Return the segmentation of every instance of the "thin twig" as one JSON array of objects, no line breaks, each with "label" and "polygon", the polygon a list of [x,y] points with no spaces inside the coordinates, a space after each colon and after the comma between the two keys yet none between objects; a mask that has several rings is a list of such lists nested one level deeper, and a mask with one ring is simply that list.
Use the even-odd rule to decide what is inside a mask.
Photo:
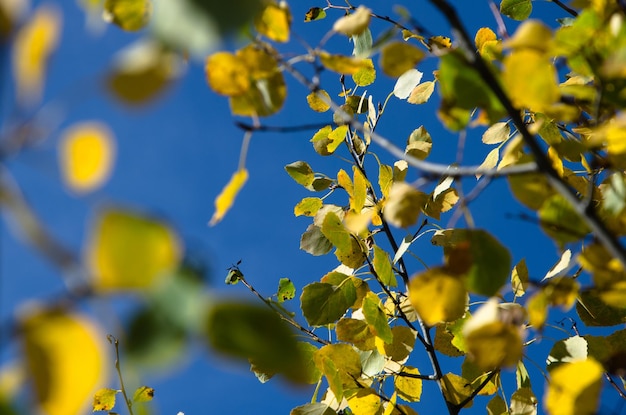
[{"label": "thin twig", "polygon": [[578,13],[573,9],[569,7],[563,3],[559,0],[548,0],[554,3],[560,7],[565,11],[574,17],[578,17]]},{"label": "thin twig", "polygon": [[120,388],[121,390],[130,415],[133,415],[132,405],[132,401],[128,398],[126,390],[124,383],[120,365],[119,348],[119,342],[117,338],[108,333],[107,338],[110,343],[114,345],[115,349],[116,358],[115,363],[115,367],[117,371],[120,383]]}]

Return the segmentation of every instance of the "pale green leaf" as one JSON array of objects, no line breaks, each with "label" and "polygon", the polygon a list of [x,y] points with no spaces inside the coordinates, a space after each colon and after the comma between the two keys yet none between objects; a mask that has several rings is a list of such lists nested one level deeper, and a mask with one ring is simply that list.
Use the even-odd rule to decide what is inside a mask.
[{"label": "pale green leaf", "polygon": [[523,20],[527,19],[530,15],[532,11],[532,4],[531,0],[502,0],[500,6],[500,12],[505,15],[515,20]]},{"label": "pale green leaf", "polygon": [[356,288],[348,277],[344,282],[339,285],[334,285],[326,283],[313,283],[304,287],[301,297],[301,305],[302,311],[308,323],[312,326],[321,326],[334,323],[342,317],[348,309],[353,305],[356,300]]}]

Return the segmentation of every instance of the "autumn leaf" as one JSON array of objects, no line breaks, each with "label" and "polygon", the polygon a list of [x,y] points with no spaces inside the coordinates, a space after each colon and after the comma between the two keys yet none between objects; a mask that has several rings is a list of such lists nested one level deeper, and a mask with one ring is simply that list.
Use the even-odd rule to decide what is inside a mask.
[{"label": "autumn leaf", "polygon": [[244,168],[234,173],[229,182],[215,200],[215,211],[208,225],[213,226],[220,222],[234,203],[236,197],[247,180],[248,176],[248,171]]}]

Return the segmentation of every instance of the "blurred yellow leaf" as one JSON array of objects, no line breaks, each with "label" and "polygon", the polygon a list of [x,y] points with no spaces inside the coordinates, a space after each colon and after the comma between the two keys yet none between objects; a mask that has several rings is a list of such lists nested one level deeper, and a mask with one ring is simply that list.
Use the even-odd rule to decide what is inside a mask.
[{"label": "blurred yellow leaf", "polygon": [[113,23],[122,29],[128,31],[138,31],[148,24],[152,10],[152,4],[151,0],[105,0],[103,14],[103,19],[109,23]]},{"label": "blurred yellow leaf", "polygon": [[127,104],[134,105],[143,104],[157,96],[181,73],[184,66],[182,58],[153,40],[140,40],[125,48],[117,54],[111,71],[107,76],[107,86],[114,96]]},{"label": "blurred yellow leaf", "polygon": [[482,55],[482,50],[483,46],[489,42],[496,41],[497,37],[493,30],[487,27],[481,27],[477,32],[474,39],[476,47]]},{"label": "blurred yellow leaf", "polygon": [[245,93],[250,87],[251,82],[249,70],[239,57],[227,52],[218,52],[208,57],[206,63],[206,72],[207,80],[211,88],[218,94],[229,96],[236,96]]},{"label": "blurred yellow leaf", "polygon": [[292,18],[288,7],[286,3],[282,2],[281,4],[273,3],[269,3],[260,14],[255,21],[255,26],[257,31],[272,40],[279,42],[286,42],[289,40],[290,30],[290,26]]},{"label": "blurred yellow leaf", "polygon": [[347,36],[352,36],[359,35],[368,28],[371,18],[371,10],[363,6],[359,6],[354,13],[343,17],[339,19],[334,23],[333,28],[334,31],[341,33]]},{"label": "blurred yellow leaf", "polygon": [[212,226],[220,222],[229,209],[231,208],[237,195],[247,180],[248,176],[248,171],[244,168],[234,173],[229,182],[215,200],[215,206],[216,210],[209,224]]},{"label": "blurred yellow leaf", "polygon": [[408,227],[416,223],[420,213],[428,200],[428,196],[424,193],[419,191],[407,183],[401,182],[394,182],[391,187],[383,212],[385,219],[390,223],[398,227]]},{"label": "blurred yellow leaf", "polygon": [[13,49],[13,71],[16,83],[18,99],[25,103],[36,103],[40,99],[43,88],[47,61],[58,42],[61,30],[61,16],[57,9],[47,5],[43,5],[36,10],[29,21],[17,33]]},{"label": "blurred yellow leaf", "polygon": [[592,414],[597,412],[604,368],[598,362],[592,359],[588,359],[570,363],[566,363],[552,371],[545,398],[545,409],[551,415],[561,415]]},{"label": "blurred yellow leaf", "polygon": [[412,45],[407,43],[397,41],[386,44],[382,49],[379,63],[383,72],[387,75],[394,78],[398,77],[410,69],[412,69],[425,57],[425,53],[423,51]]},{"label": "blurred yellow leaf", "polygon": [[102,291],[136,289],[146,289],[170,273],[178,266],[182,253],[182,246],[176,234],[162,222],[128,211],[110,209],[102,212],[96,221],[86,252],[89,270],[94,280],[95,288]]},{"label": "blurred yellow leaf", "polygon": [[98,411],[107,411],[111,410],[115,406],[117,390],[108,388],[104,388],[97,391],[94,395],[92,409],[93,407],[93,412]]},{"label": "blurred yellow leaf", "polygon": [[154,396],[154,388],[153,388],[146,386],[142,386],[138,388],[134,391],[133,398],[132,397],[133,402],[147,402],[152,400]]},{"label": "blurred yellow leaf", "polygon": [[106,381],[106,369],[109,364],[103,345],[97,338],[103,335],[95,324],[83,316],[59,311],[35,311],[24,317],[21,322],[22,346],[28,372],[34,388],[37,404],[41,411],[47,415],[78,415],[83,413],[91,403],[96,387]]},{"label": "blurred yellow leaf", "polygon": [[557,82],[557,75],[555,67],[549,58],[533,49],[521,49],[513,52],[505,58],[503,63],[504,67],[502,80],[514,105],[519,108],[528,108],[539,113],[546,110],[559,99],[560,94]]},{"label": "blurred yellow leaf", "polygon": [[471,359],[481,370],[490,370],[498,368],[502,366],[511,366],[516,364],[522,356],[522,340],[519,328],[513,325],[497,321],[481,326],[465,334],[465,339]]},{"label": "blurred yellow leaf", "polygon": [[340,55],[333,55],[326,52],[320,52],[319,55],[320,60],[323,66],[330,70],[341,74],[354,75],[362,69],[371,69],[371,60],[367,59],[357,58]]},{"label": "blurred yellow leaf", "polygon": [[61,173],[64,181],[71,190],[79,193],[91,191],[100,186],[107,180],[110,175],[115,155],[115,142],[112,134],[106,125],[95,122],[84,122],[74,125],[64,132],[59,147],[59,157]]},{"label": "blurred yellow leaf", "polygon": [[330,106],[329,104],[331,100],[329,94],[324,90],[319,90],[315,92],[311,92],[307,97],[307,102],[312,110],[318,112],[324,112],[329,110]]},{"label": "blurred yellow leaf", "polygon": [[515,33],[511,38],[504,42],[503,46],[512,49],[532,49],[538,52],[542,53],[546,52],[550,48],[552,40],[552,32],[550,28],[540,21],[531,19],[529,19],[520,24]]},{"label": "blurred yellow leaf", "polygon": [[409,298],[411,303],[424,322],[430,326],[440,322],[450,322],[462,317],[465,312],[467,300],[467,292],[464,280],[460,277],[448,274],[443,268],[432,268],[412,278],[409,287]]}]

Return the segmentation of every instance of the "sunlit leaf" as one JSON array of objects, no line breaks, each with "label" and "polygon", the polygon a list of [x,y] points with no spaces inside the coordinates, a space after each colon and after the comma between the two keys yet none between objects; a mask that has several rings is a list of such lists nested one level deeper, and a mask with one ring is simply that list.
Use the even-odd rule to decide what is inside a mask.
[{"label": "sunlit leaf", "polygon": [[61,14],[57,9],[49,5],[42,5],[35,10],[30,19],[19,31],[16,35],[13,47],[13,75],[15,79],[18,99],[24,103],[36,103],[40,98],[43,88],[48,59],[56,47],[59,40],[61,29]]},{"label": "sunlit leaf", "polygon": [[391,328],[393,339],[392,343],[383,345],[386,357],[387,356],[392,360],[400,363],[405,361],[410,355],[414,348],[416,337],[416,332],[405,326],[398,325]]},{"label": "sunlit leaf", "polygon": [[81,415],[93,401],[97,386],[106,382],[106,373],[109,365],[108,356],[101,341],[103,332],[92,321],[81,315],[52,310],[50,311],[36,311],[24,316],[20,323],[20,334],[25,362],[35,396],[34,402],[42,413],[50,415]]},{"label": "sunlit leaf", "polygon": [[482,138],[482,142],[486,144],[498,144],[507,140],[509,136],[510,132],[510,128],[508,123],[504,122],[499,122],[492,125],[483,133]]},{"label": "sunlit leaf", "polygon": [[350,201],[351,203],[351,209],[356,212],[361,212],[365,205],[369,183],[364,175],[361,171],[357,166],[353,166],[354,188],[354,192],[353,196]]},{"label": "sunlit leaf", "polygon": [[382,401],[378,393],[374,389],[368,388],[362,388],[364,389],[359,389],[347,397],[348,404],[351,411],[354,415],[377,415],[382,408]]},{"label": "sunlit leaf", "polygon": [[329,211],[324,218],[321,230],[324,235],[336,248],[335,256],[345,265],[351,268],[356,269],[364,262],[365,258],[361,245],[348,231],[335,213]]},{"label": "sunlit leaf", "polygon": [[447,324],[436,324],[436,332],[434,340],[434,346],[437,351],[447,356],[454,357],[459,357],[465,354],[454,345],[452,343],[454,336],[447,328]]},{"label": "sunlit leaf", "polygon": [[343,398],[344,390],[357,388],[356,380],[361,376],[361,363],[359,355],[349,344],[331,344],[324,346],[316,352],[314,359],[317,366],[327,378],[330,388],[338,399]]},{"label": "sunlit leaf", "polygon": [[300,298],[302,311],[308,323],[312,326],[320,326],[333,323],[340,319],[356,300],[356,289],[350,278],[346,278],[340,285],[334,285],[327,283],[313,283],[304,287]]},{"label": "sunlit leaf", "polygon": [[422,104],[427,102],[431,96],[434,91],[435,83],[434,81],[426,81],[416,86],[411,92],[406,101],[412,104]]},{"label": "sunlit leaf", "polygon": [[154,396],[154,388],[153,388],[146,386],[142,386],[138,388],[137,388],[133,394],[132,402],[148,402],[152,400]]},{"label": "sunlit leaf", "polygon": [[376,71],[374,67],[373,63],[371,59],[364,59],[362,67],[356,72],[352,76],[353,80],[357,86],[367,86],[371,84],[375,81],[376,77]]},{"label": "sunlit leaf", "polygon": [[311,185],[314,179],[314,173],[312,169],[309,164],[303,161],[296,161],[285,166],[286,172],[299,184],[305,187]]},{"label": "sunlit leaf", "polygon": [[424,126],[421,126],[412,132],[407,140],[407,145],[405,151],[405,153],[410,155],[421,160],[425,159],[430,154],[432,147],[432,138]]},{"label": "sunlit leaf", "polygon": [[306,216],[314,216],[319,210],[322,206],[324,202],[319,198],[309,197],[301,200],[294,208],[294,215],[297,216],[305,215]]},{"label": "sunlit leaf", "polygon": [[515,266],[512,271],[511,276],[511,284],[513,293],[516,297],[520,297],[524,295],[529,284],[529,276],[528,269],[526,264],[525,259],[521,259]]},{"label": "sunlit leaf", "polygon": [[402,370],[400,374],[395,376],[394,384],[395,390],[400,398],[409,402],[420,402],[422,391],[422,379],[407,376],[403,376],[403,374],[414,375],[419,375],[420,373],[418,369],[410,366],[405,366]]},{"label": "sunlit leaf", "polygon": [[538,20],[532,19],[528,19],[519,25],[513,36],[504,43],[504,47],[516,50],[534,50],[539,53],[542,54],[548,51],[551,45],[552,37],[552,30],[544,23]]},{"label": "sunlit leaf", "polygon": [[106,125],[96,122],[84,122],[75,124],[63,132],[59,148],[60,168],[64,181],[71,190],[78,193],[83,193],[91,191],[102,185],[110,176],[115,154],[115,142],[112,133]]},{"label": "sunlit leaf", "polygon": [[363,32],[357,35],[352,35],[352,41],[354,44],[353,55],[359,58],[367,58],[370,56],[373,43],[372,35],[370,30],[367,27]]},{"label": "sunlit leaf", "polygon": [[550,371],[562,366],[567,363],[588,359],[588,341],[583,337],[576,335],[555,343],[550,351],[550,353],[546,360],[547,368]]},{"label": "sunlit leaf", "polygon": [[587,413],[595,413],[598,407],[603,373],[604,371],[601,365],[593,359],[587,359],[565,364],[553,370],[550,377],[545,397],[545,408],[552,415],[567,415]]},{"label": "sunlit leaf", "polygon": [[391,224],[398,227],[408,227],[415,224],[423,207],[424,207],[429,197],[424,193],[419,191],[409,184],[402,182],[394,182],[389,192],[388,199],[383,211],[385,219]]},{"label": "sunlit leaf", "polygon": [[113,389],[108,388],[104,388],[97,391],[94,395],[92,407],[93,411],[110,411],[115,406],[116,398],[116,394],[120,391]]},{"label": "sunlit leaf", "polygon": [[113,23],[126,31],[137,31],[145,27],[149,22],[152,11],[152,4],[150,0],[105,0],[104,4],[103,17],[105,21]]},{"label": "sunlit leaf", "polygon": [[209,223],[212,226],[220,222],[234,203],[236,197],[248,179],[248,173],[246,169],[242,168],[233,174],[229,182],[215,200],[215,211]]},{"label": "sunlit leaf", "polygon": [[279,284],[276,296],[279,303],[289,300],[294,298],[296,290],[294,284],[290,279],[286,278],[282,278],[279,280]]},{"label": "sunlit leaf", "polygon": [[373,265],[377,275],[380,279],[383,284],[394,287],[398,285],[392,267],[389,257],[386,252],[376,245],[373,249],[374,253]]},{"label": "sunlit leaf", "polygon": [[221,353],[234,358],[248,360],[265,372],[274,372],[283,374],[292,381],[302,382],[306,380],[307,374],[301,369],[305,364],[305,360],[292,332],[276,313],[263,305],[255,305],[231,302],[224,302],[213,305],[206,318],[206,338],[210,346],[215,350]]},{"label": "sunlit leaf", "polygon": [[268,38],[277,42],[288,42],[290,33],[291,15],[289,8],[285,2],[279,4],[275,3],[268,3],[260,14],[255,18],[255,27],[257,31]]},{"label": "sunlit leaf", "polygon": [[397,98],[402,99],[407,99],[410,95],[413,90],[420,82],[424,74],[416,69],[410,69],[405,72],[399,76],[393,89],[393,93]]},{"label": "sunlit leaf", "polygon": [[532,4],[531,0],[502,0],[500,4],[500,12],[505,15],[513,19],[518,20],[523,20],[527,19],[530,15],[532,10]]},{"label": "sunlit leaf", "polygon": [[411,44],[403,42],[395,41],[387,44],[382,48],[379,63],[382,70],[386,75],[395,78],[400,76],[409,70],[414,68],[425,56],[424,52]]},{"label": "sunlit leaf", "polygon": [[419,315],[426,324],[432,326],[440,322],[453,321],[463,316],[465,312],[467,299],[467,293],[464,279],[447,273],[443,268],[431,268],[411,278],[409,290],[409,296],[411,303]]},{"label": "sunlit leaf", "polygon": [[309,22],[311,21],[324,19],[326,17],[326,13],[324,9],[317,7],[312,7],[305,13],[304,22]]},{"label": "sunlit leaf", "polygon": [[519,328],[512,325],[499,322],[494,322],[482,326],[467,333],[465,340],[468,348],[468,352],[477,366],[484,370],[491,370],[503,366],[510,366],[515,365],[522,356],[522,340]]},{"label": "sunlit leaf", "polygon": [[312,110],[319,112],[324,112],[330,110],[330,104],[329,104],[331,100],[329,94],[324,90],[319,90],[315,92],[311,92],[307,97],[307,102]]},{"label": "sunlit leaf", "polygon": [[348,36],[355,36],[361,34],[368,28],[371,18],[371,10],[363,6],[359,6],[354,12],[337,20],[333,26],[333,30]]},{"label": "sunlit leaf", "polygon": [[530,387],[522,387],[513,393],[511,397],[510,408],[510,415],[537,415],[538,401]]},{"label": "sunlit leaf", "polygon": [[92,230],[86,253],[90,274],[94,279],[94,285],[96,289],[104,291],[135,289],[145,289],[160,281],[175,269],[178,265],[182,255],[182,246],[176,234],[165,224],[157,220],[128,211],[111,209],[104,211],[98,216]]}]

